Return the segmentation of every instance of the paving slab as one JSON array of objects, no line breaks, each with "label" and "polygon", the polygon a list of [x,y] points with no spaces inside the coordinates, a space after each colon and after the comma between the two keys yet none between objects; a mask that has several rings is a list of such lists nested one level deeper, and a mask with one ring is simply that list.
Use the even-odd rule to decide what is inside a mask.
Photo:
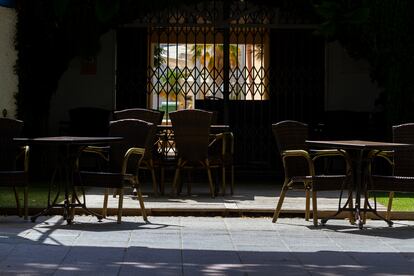
[{"label": "paving slab", "polygon": [[[204,216],[215,215],[245,216],[256,215],[272,215],[274,211],[279,198],[281,187],[279,183],[275,181],[275,183],[268,183],[242,182],[237,185],[233,195],[218,196],[211,198],[206,183],[193,183],[192,194],[188,195],[185,191],[178,196],[172,195],[167,188],[166,194],[162,196],[154,196],[152,193],[152,186],[146,183],[143,188],[144,199],[147,212],[151,215],[158,215],[162,216],[175,215],[200,215]],[[288,192],[283,205],[281,216],[293,214],[304,216],[305,204],[305,192],[302,190],[292,190]],[[340,191],[323,191],[318,193],[318,211],[323,217],[333,213],[337,210],[339,201]],[[133,216],[140,214],[137,197],[133,195],[131,189],[127,189],[124,199],[124,214]],[[103,189],[89,189],[87,193],[86,201],[89,208],[99,211],[103,205]],[[110,214],[115,215],[116,210],[118,203],[118,198],[110,196],[108,205]],[[379,203],[378,209],[381,213],[387,209]],[[344,217],[348,215],[344,213],[340,217]]]},{"label": "paving slab", "polygon": [[117,224],[114,216],[99,222],[91,216],[76,216],[73,225],[68,225],[58,216],[47,216],[39,218],[37,223],[26,222],[19,217],[0,217],[0,275],[414,275],[414,221],[395,221],[394,227],[388,227],[384,221],[368,220],[363,231],[343,219],[331,220],[325,227],[316,227],[302,218],[282,218],[275,224],[267,217],[257,218],[241,217],[149,217],[150,223],[145,223],[140,216],[125,217],[122,224]]}]

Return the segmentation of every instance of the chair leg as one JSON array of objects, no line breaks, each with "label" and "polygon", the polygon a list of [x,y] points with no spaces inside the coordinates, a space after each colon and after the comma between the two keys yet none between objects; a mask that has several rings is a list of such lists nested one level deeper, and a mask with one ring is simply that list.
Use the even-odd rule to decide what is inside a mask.
[{"label": "chair leg", "polygon": [[106,218],[107,216],[107,210],[108,202],[109,188],[105,188],[104,194],[103,209],[103,215],[102,213],[103,218]]},{"label": "chair leg", "polygon": [[118,188],[118,193],[119,197],[118,206],[117,223],[120,224],[121,222],[122,215],[123,201],[123,190],[121,187],[119,190]]},{"label": "chair leg", "polygon": [[316,191],[312,191],[312,199],[313,221],[314,226],[317,227],[318,225],[318,218],[317,201],[317,193]]},{"label": "chair leg", "polygon": [[[70,218],[72,218],[73,220],[75,213],[75,207],[71,207],[70,212]],[[77,203],[76,202],[76,200],[74,192],[72,192],[71,199],[71,204]]]},{"label": "chair leg", "polygon": [[142,215],[145,222],[148,222],[148,220],[145,207],[143,199],[141,190],[139,186],[138,187],[138,183],[136,187],[138,197],[141,210]]},{"label": "chair leg", "polygon": [[14,194],[15,195],[16,207],[18,211],[18,216],[21,217],[22,215],[21,207],[20,206],[20,202],[16,186],[13,186]]},{"label": "chair leg", "polygon": [[[369,195],[368,191],[365,195],[364,204],[364,209],[365,211],[368,207],[368,203]],[[365,212],[364,210],[362,217],[363,224],[366,224],[367,214],[366,210]],[[354,217],[353,215],[352,213],[352,217]],[[353,207],[351,206],[350,206],[351,208]]]},{"label": "chair leg", "polygon": [[231,195],[235,194],[234,193],[234,167],[232,164],[231,169]]},{"label": "chair leg", "polygon": [[275,223],[277,220],[278,219],[285,196],[288,190],[288,183],[285,179],[285,183],[283,185],[279,199],[276,209],[274,213],[272,222]]},{"label": "chair leg", "polygon": [[160,180],[160,191],[161,195],[164,195],[165,191],[165,168],[163,167],[161,167],[160,172],[161,173]]},{"label": "chair leg", "polygon": [[182,176],[182,171],[180,168],[180,172],[177,180],[178,181],[177,194],[181,194],[183,185],[184,183]]},{"label": "chair leg", "polygon": [[183,160],[179,159],[177,165],[176,171],[174,177],[174,178],[172,186],[172,192],[174,195],[178,195],[177,183],[180,171],[180,168],[182,161]]},{"label": "chair leg", "polygon": [[155,171],[153,161],[152,159],[148,161],[147,164],[148,169],[151,171],[152,180],[153,188],[153,192],[155,196],[158,196],[158,187],[156,179]]},{"label": "chair leg", "polygon": [[226,169],[224,165],[222,167],[222,196],[225,196],[226,192]]},{"label": "chair leg", "polygon": [[188,181],[187,184],[187,195],[190,196],[192,192],[192,179],[193,181],[192,177],[191,170],[187,170]]},{"label": "chair leg", "polygon": [[394,196],[395,194],[394,192],[390,192],[389,194],[389,198],[387,208],[386,219],[390,220],[391,218],[391,212],[393,201]]},{"label": "chair leg", "polygon": [[24,219],[27,220],[28,220],[28,187],[26,187],[28,186],[24,187]]},{"label": "chair leg", "polygon": [[211,172],[209,164],[209,160],[207,158],[205,161],[205,164],[207,172],[208,177],[209,185],[211,196],[213,198],[215,198],[215,192],[213,184]]},{"label": "chair leg", "polygon": [[[353,193],[351,189],[348,194],[349,202],[349,206],[352,211],[353,208]],[[351,210],[349,214],[349,219],[351,224],[355,224],[355,219],[354,214]]]},{"label": "chair leg", "polygon": [[[310,190],[308,189],[306,189],[306,195],[305,212],[305,220],[308,221],[309,221],[310,215]],[[306,183],[305,184],[306,186]]]}]

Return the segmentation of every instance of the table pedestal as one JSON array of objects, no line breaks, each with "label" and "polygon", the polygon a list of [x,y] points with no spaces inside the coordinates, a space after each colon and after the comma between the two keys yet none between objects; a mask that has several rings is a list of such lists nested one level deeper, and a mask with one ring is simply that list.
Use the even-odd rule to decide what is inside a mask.
[{"label": "table pedestal", "polygon": [[[45,215],[55,208],[63,208],[63,217],[67,222],[68,224],[72,223],[74,215],[74,210],[76,207],[80,207],[87,213],[97,217],[100,222],[103,216],[88,209],[85,202],[85,193],[83,190],[83,202],[81,202],[73,184],[73,177],[78,168],[77,161],[80,154],[85,147],[91,145],[106,145],[110,143],[118,142],[123,140],[123,137],[89,137],[67,136],[58,136],[54,137],[26,138],[14,138],[13,140],[19,144],[30,145],[58,145],[59,153],[58,163],[52,176],[49,188],[47,207],[39,213],[31,217],[31,221],[35,222],[38,217],[42,215]],[[59,172],[63,179],[63,185],[55,184],[56,176]],[[51,194],[53,186],[57,186],[57,191],[53,200],[51,200]],[[59,197],[61,193],[64,193],[64,198],[63,203],[59,203]]]},{"label": "table pedestal", "polygon": [[[31,221],[35,222],[38,217],[48,214],[52,209],[59,208],[63,208],[63,219],[67,221],[68,224],[72,223],[74,215],[74,208],[80,207],[87,213],[97,217],[100,222],[102,220],[103,216],[90,210],[86,206],[85,193],[83,190],[83,202],[80,201],[76,190],[73,184],[73,175],[77,170],[77,161],[80,154],[85,146],[68,144],[59,145],[59,157],[58,164],[55,169],[49,186],[47,207],[37,214],[31,217]],[[58,174],[63,177],[63,186],[56,183],[56,175]],[[51,196],[53,187],[58,188],[53,200],[51,200]],[[59,203],[59,197],[63,192],[64,198],[63,203]]]},{"label": "table pedestal", "polygon": [[[358,140],[337,140],[321,141],[306,140],[306,144],[310,147],[321,148],[338,149],[345,150],[348,154],[351,160],[353,184],[349,187],[350,192],[347,201],[342,207],[340,198],[338,210],[332,217],[320,220],[323,225],[330,219],[335,217],[340,213],[344,211],[352,212],[355,222],[361,230],[363,228],[364,220],[361,215],[361,213],[365,214],[368,212],[372,213],[383,220],[387,222],[389,226],[392,226],[393,222],[379,215],[377,211],[376,199],[374,209],[370,204],[368,200],[368,179],[370,176],[368,171],[370,159],[369,154],[372,150],[379,151],[388,151],[397,149],[414,147],[411,144],[395,143]],[[365,201],[365,206],[361,207],[361,197],[364,197]],[[353,191],[355,191],[355,205],[353,205]]]},{"label": "table pedestal", "polygon": [[[341,207],[341,200],[343,191],[341,191],[339,207],[337,212],[332,217],[321,219],[321,224],[325,225],[328,220],[334,218],[342,212],[347,211],[351,212],[353,217],[353,222],[361,229],[363,228],[364,220],[360,213],[363,213],[365,217],[367,212],[372,213],[382,220],[386,221],[389,226],[393,225],[392,221],[385,218],[378,213],[377,210],[376,199],[374,209],[369,202],[368,187],[368,173],[369,163],[368,152],[363,149],[347,149],[347,153],[348,153],[352,163],[352,184],[348,188],[350,192],[344,205]],[[361,206],[361,197],[363,197],[365,201],[365,206]],[[353,191],[355,191],[355,204],[353,204]]]}]

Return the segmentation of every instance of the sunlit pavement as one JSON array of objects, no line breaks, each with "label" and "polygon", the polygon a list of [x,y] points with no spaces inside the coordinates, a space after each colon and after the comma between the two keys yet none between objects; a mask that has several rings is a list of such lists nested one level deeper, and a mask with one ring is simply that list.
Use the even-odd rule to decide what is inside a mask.
[{"label": "sunlit pavement", "polygon": [[[229,195],[229,186],[225,196],[219,195],[214,198],[211,197],[206,183],[193,183],[191,196],[187,195],[185,186],[180,196],[174,196],[170,193],[171,184],[167,185],[165,196],[153,196],[151,183],[146,183],[143,190],[145,205],[148,213],[166,216],[192,212],[195,213],[211,213],[221,214],[225,213],[242,214],[257,213],[269,216],[273,215],[279,196],[282,187],[276,183],[246,182],[237,182],[236,184],[234,195]],[[290,190],[287,194],[284,201],[281,216],[291,213],[300,214],[304,216],[305,202],[305,192],[302,190]],[[340,191],[322,191],[318,193],[318,210],[322,218],[325,214],[322,212],[335,212],[338,207],[338,200]],[[94,188],[87,191],[86,201],[89,208],[97,209],[100,213],[103,205],[103,189]],[[132,190],[125,192],[123,204],[124,214],[133,216],[139,214],[139,206],[137,197],[132,195]],[[109,197],[109,202],[108,204],[109,212],[115,215],[117,211],[118,201],[118,197]],[[378,210],[383,211],[387,209],[378,203]],[[343,195],[343,202],[346,201]]]},{"label": "sunlit pavement", "polygon": [[114,216],[100,223],[92,216],[75,216],[75,224],[67,225],[59,216],[39,218],[37,223],[25,222],[20,217],[0,217],[0,275],[14,274],[36,275],[224,275],[414,275],[414,221],[396,221],[394,227],[388,227],[385,222],[368,220],[364,230],[360,230],[355,226],[349,224],[347,220],[330,220],[326,226],[314,228],[311,222],[307,222],[302,218],[282,218],[274,225],[269,218],[178,217],[150,217],[150,223],[145,224],[141,217],[124,217],[121,225],[116,224]]}]

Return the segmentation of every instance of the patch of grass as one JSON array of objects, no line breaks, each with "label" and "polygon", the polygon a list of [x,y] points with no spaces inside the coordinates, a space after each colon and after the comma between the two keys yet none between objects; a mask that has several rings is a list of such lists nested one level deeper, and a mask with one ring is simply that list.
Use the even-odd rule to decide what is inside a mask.
[{"label": "patch of grass", "polygon": [[[47,206],[47,202],[48,192],[49,187],[48,184],[42,183],[31,183],[28,188],[29,208],[43,208]],[[16,208],[16,203],[14,193],[12,187],[0,187],[0,208]],[[23,208],[23,202],[24,194],[22,188],[17,188],[18,192],[20,204]],[[63,200],[64,195],[60,194],[59,201]],[[51,195],[52,197],[56,194],[52,193]]]},{"label": "patch of grass", "polygon": [[[395,193],[392,206],[392,211],[414,211],[414,193]],[[389,193],[381,192],[376,193],[376,194],[378,202],[385,206],[389,205],[388,204]]]}]

